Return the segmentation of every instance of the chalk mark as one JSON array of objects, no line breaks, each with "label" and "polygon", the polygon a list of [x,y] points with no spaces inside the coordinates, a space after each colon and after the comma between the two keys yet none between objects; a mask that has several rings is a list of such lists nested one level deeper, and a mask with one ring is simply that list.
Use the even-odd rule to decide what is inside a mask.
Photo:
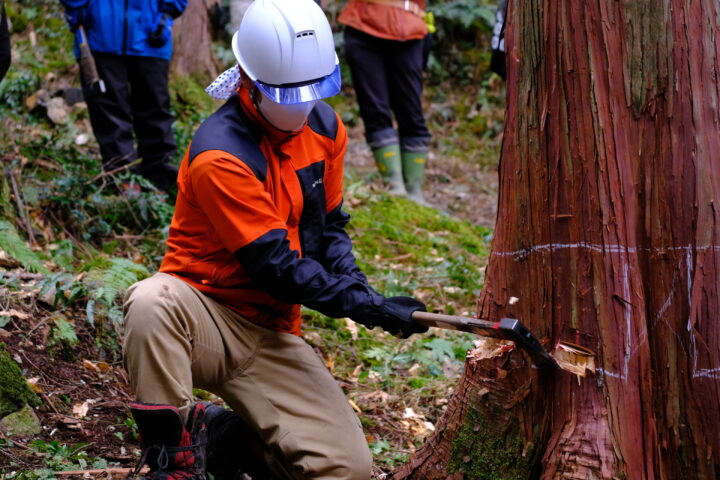
[{"label": "chalk mark", "polygon": [[[661,253],[669,251],[677,251],[684,252],[687,276],[687,289],[688,307],[692,307],[693,263],[693,253],[720,252],[720,245],[703,245],[697,246],[691,245],[667,247],[633,247],[616,244],[595,244],[587,242],[565,243],[552,243],[536,245],[523,249],[511,251],[492,251],[490,256],[501,257],[514,257],[514,261],[520,261],[535,253],[551,253],[562,250],[582,249],[600,253],[634,254],[639,252],[648,253]],[[631,312],[630,305],[626,305],[625,321],[626,325],[625,356],[622,374],[617,373],[602,369],[597,370],[608,376],[621,379],[626,381],[630,360],[647,340],[648,332],[646,328],[638,337],[638,344],[630,351],[630,344]],[[704,377],[720,380],[720,367],[708,369],[698,369],[698,350],[695,330],[692,325],[692,320],[689,316],[687,324],[687,330],[690,335],[691,357],[693,362],[692,371],[692,378]],[[653,329],[661,320],[679,341],[681,337],[664,318],[666,311],[670,307],[677,277],[676,273],[668,297],[656,315],[653,324]],[[627,262],[623,262],[623,293],[626,299],[630,298],[627,274]],[[678,342],[686,355],[689,355],[682,342]]]}]

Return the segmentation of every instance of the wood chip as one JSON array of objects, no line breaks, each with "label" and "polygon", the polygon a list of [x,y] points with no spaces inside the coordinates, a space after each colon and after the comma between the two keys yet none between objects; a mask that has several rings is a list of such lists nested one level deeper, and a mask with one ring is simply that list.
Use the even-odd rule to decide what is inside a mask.
[{"label": "wood chip", "polygon": [[478,360],[492,358],[499,356],[508,351],[514,348],[514,342],[488,337],[480,337],[473,342],[476,348],[469,351],[467,355],[468,359]]},{"label": "wood chip", "polygon": [[596,369],[595,362],[595,353],[584,347],[567,342],[560,342],[552,355],[562,369],[570,372],[581,377],[585,377],[588,371],[594,373]]}]

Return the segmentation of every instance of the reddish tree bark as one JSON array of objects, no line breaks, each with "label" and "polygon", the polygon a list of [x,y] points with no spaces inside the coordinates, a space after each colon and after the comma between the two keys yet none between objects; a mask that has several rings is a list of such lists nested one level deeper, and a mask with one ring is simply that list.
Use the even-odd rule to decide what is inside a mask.
[{"label": "reddish tree bark", "polygon": [[[597,370],[583,379],[563,371],[545,372],[517,364],[519,352],[483,359],[471,358],[439,431],[393,478],[442,479],[446,478],[639,479],[720,479],[720,174],[720,4],[715,0],[634,0],[582,2],[510,0],[507,31],[508,68],[506,125],[501,164],[498,217],[485,288],[478,303],[479,316],[493,320],[509,315],[517,317],[552,346],[561,341],[574,342],[596,351]],[[491,460],[514,444],[493,442],[480,435],[479,425],[506,438],[517,435],[523,445],[514,447],[517,461],[494,465]],[[498,382],[491,376],[500,367],[508,375]],[[508,298],[517,296],[521,301],[511,306]],[[502,403],[509,397],[523,400]]]}]

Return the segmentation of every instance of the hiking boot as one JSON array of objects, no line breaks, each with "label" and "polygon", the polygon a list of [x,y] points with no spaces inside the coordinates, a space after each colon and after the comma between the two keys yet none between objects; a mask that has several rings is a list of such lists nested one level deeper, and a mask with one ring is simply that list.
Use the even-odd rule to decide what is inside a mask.
[{"label": "hiking boot", "polygon": [[142,455],[136,468],[128,475],[127,479],[136,478],[144,465],[149,465],[150,471],[140,478],[146,480],[206,480],[205,471],[205,452],[207,441],[207,431],[205,417],[205,404],[195,403],[190,409],[186,426],[184,424],[178,408],[172,405],[132,402],[130,408],[138,429]]},{"label": "hiking boot", "polygon": [[256,480],[272,480],[277,478],[270,470],[264,459],[264,446],[258,434],[234,412],[207,402],[206,407],[206,419],[208,432],[207,459],[207,471],[216,480],[241,480],[249,478]]}]

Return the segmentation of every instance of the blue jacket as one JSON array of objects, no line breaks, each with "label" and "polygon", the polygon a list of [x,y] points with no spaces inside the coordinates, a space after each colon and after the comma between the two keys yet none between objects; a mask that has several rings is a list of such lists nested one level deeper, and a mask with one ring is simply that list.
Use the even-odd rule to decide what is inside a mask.
[{"label": "blue jacket", "polygon": [[[84,28],[91,51],[113,54],[163,58],[169,60],[172,54],[172,19],[176,18],[184,11],[188,0],[60,0],[66,10],[66,18],[73,33],[81,24]],[[151,46],[148,39],[156,29],[163,16],[167,15],[166,28],[162,34],[164,43],[160,46]],[[76,36],[75,53],[79,56]]]}]

